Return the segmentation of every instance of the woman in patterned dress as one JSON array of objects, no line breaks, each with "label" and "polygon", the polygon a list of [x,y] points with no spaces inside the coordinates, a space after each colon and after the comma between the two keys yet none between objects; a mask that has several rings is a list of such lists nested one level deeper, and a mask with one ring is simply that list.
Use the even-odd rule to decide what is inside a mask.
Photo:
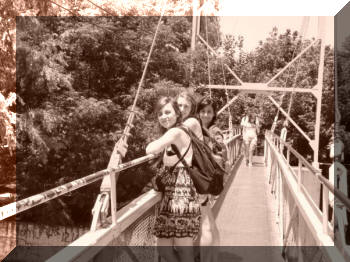
[{"label": "woman in patterned dress", "polygon": [[199,231],[200,227],[200,205],[198,195],[188,172],[171,148],[172,146],[176,146],[188,165],[191,166],[193,153],[190,138],[181,128],[176,128],[181,122],[181,113],[174,99],[167,97],[161,97],[158,102],[155,109],[163,136],[147,145],[146,150],[146,154],[156,154],[164,151],[163,160],[164,170],[158,175],[160,176],[158,180],[162,186],[163,194],[158,214],[157,213],[154,229],[154,233],[157,238],[158,253],[168,262],[189,261],[194,261],[193,242]]}]

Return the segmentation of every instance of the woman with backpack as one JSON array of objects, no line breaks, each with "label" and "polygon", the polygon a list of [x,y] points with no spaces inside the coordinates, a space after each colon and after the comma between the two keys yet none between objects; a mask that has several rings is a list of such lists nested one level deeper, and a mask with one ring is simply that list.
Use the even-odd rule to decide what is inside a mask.
[{"label": "woman with backpack", "polygon": [[[201,257],[201,261],[215,262],[218,261],[219,250],[217,249],[220,243],[219,232],[216,224],[215,219],[210,206],[209,199],[210,195],[207,195],[206,200],[201,206],[202,216],[202,220],[200,234]],[[207,97],[203,97],[200,101],[197,106],[197,113],[199,117],[201,124],[204,136],[204,141],[206,141],[212,149],[214,145],[212,136],[214,136],[213,131],[215,131],[215,127],[216,113],[216,105],[212,99]],[[209,246],[213,246],[213,248],[209,248]],[[219,159],[221,157],[216,157]]]},{"label": "woman with backpack", "polygon": [[146,150],[146,154],[157,154],[163,152],[163,161],[164,169],[157,177],[158,181],[157,185],[161,185],[160,189],[163,193],[158,214],[157,214],[154,227],[154,233],[157,238],[157,244],[159,253],[167,262],[190,261],[194,261],[193,244],[193,240],[197,236],[200,229],[201,212],[200,207],[199,197],[187,170],[184,166],[182,162],[172,148],[176,147],[182,158],[190,167],[193,154],[190,137],[182,130],[176,127],[180,125],[182,120],[181,113],[174,99],[167,97],[161,97],[156,105],[155,111],[157,115],[162,136],[158,139],[148,144]]},{"label": "woman with backpack", "polygon": [[220,164],[223,162],[222,157],[216,151],[221,151],[219,143],[216,142],[215,136],[219,133],[223,132],[215,124],[217,116],[217,108],[216,104],[212,99],[208,97],[204,97],[199,101],[197,108],[197,113],[199,117],[201,124],[205,141],[213,151],[214,156]]}]

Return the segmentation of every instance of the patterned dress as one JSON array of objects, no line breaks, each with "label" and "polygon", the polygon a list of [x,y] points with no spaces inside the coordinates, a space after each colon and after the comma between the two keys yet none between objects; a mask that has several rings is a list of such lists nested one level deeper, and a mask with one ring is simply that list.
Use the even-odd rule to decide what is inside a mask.
[{"label": "patterned dress", "polygon": [[171,173],[171,167],[165,167],[163,171],[160,175],[161,177],[161,181],[164,186],[163,198],[162,198],[156,219],[154,229],[154,235],[159,238],[173,238],[196,237],[200,228],[200,219],[201,215],[200,206],[198,195],[188,172],[185,167],[180,166],[175,168]]}]

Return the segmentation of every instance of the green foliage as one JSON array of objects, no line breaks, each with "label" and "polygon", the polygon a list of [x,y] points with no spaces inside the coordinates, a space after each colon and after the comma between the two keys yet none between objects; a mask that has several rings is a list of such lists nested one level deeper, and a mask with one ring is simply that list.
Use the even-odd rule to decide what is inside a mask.
[{"label": "green foliage", "polygon": [[[231,64],[232,68],[244,82],[266,82],[270,79],[290,62],[304,48],[311,42],[308,39],[302,40],[297,32],[292,32],[287,29],[285,33],[279,34],[277,28],[273,28],[269,36],[253,51],[247,54],[241,52],[233,62],[229,58],[227,61]],[[334,121],[333,111],[334,113],[334,81],[334,66],[333,49],[326,46],[321,119],[320,150],[320,162],[324,162],[329,161],[327,145],[332,135],[332,124]],[[315,86],[317,82],[320,44],[311,48],[283,73],[272,82],[272,86],[311,88]],[[266,129],[270,129],[277,111],[276,107],[270,102],[265,95],[254,95],[250,97],[245,95],[236,103],[230,108],[234,119],[234,124],[239,124],[240,119],[247,110],[251,108],[258,113],[262,123],[262,130]],[[315,98],[311,95],[293,93],[292,103],[290,115],[301,128],[312,138],[314,137],[314,132],[316,104]],[[313,154],[305,139],[291,124],[288,129],[288,139],[299,152],[306,157]],[[225,53],[230,55],[235,54],[237,48],[231,47],[234,42],[233,37],[227,36],[226,38]],[[287,112],[291,99],[291,95],[285,95],[282,106]],[[279,120],[276,132],[279,133],[285,117],[280,114]],[[281,99],[281,94],[273,96],[278,103]],[[227,82],[234,81],[231,75]]]},{"label": "green foliage", "polygon": [[[114,145],[124,128],[151,44],[158,19],[154,17],[137,17],[63,18],[18,18],[17,67],[17,95],[22,100],[17,110],[17,151],[18,185],[17,192],[19,200],[58,185],[106,168]],[[162,27],[144,83],[144,89],[138,102],[138,108],[127,155],[124,162],[144,155],[145,144],[158,136],[152,112],[154,103],[160,94],[167,95],[175,95],[186,81],[186,65],[189,58],[187,51],[189,44],[188,38],[190,25],[188,18],[167,17]],[[22,219],[54,223],[39,214],[53,209],[53,205],[65,206],[66,213],[57,219],[56,223],[71,223],[76,219],[75,206],[67,203],[79,203],[78,199],[85,198],[85,202],[79,204],[84,210],[91,210],[100,186],[96,183],[87,189],[82,189],[72,195],[45,205],[40,209],[34,209],[22,215]],[[118,201],[121,206],[140,194],[149,181],[153,171],[146,164],[121,173],[118,185]],[[89,211],[83,219],[79,217],[84,224],[90,222]]]},{"label": "green foliage", "polygon": [[[17,114],[17,177],[19,184],[17,191],[19,199],[32,195],[106,168],[114,145],[122,133],[135,96],[159,17],[103,17],[83,17],[26,17],[17,19],[17,93],[18,97]],[[144,155],[146,144],[159,136],[152,107],[160,95],[173,96],[189,87],[201,95],[209,94],[209,90],[197,87],[208,82],[207,48],[198,42],[195,52],[190,52],[191,17],[165,17],[161,26],[154,50],[137,105],[137,111],[131,136],[128,141],[129,147],[124,162]],[[222,61],[229,65],[244,82],[266,82],[289,62],[310,40],[301,41],[297,32],[287,31],[281,35],[275,28],[257,49],[249,53],[243,53],[244,38],[227,36],[220,41],[218,18],[209,18],[208,23],[208,41],[217,52],[221,54],[220,59],[210,55],[210,76],[212,84],[237,84],[237,80],[223,67]],[[63,224],[77,222],[86,224],[90,222],[90,212],[99,190],[99,182],[23,214],[22,218],[40,223]],[[309,50],[300,60],[298,66],[293,66],[271,84],[280,86],[294,86],[310,88],[316,84],[318,65],[318,47]],[[146,190],[154,170],[147,163],[121,173],[117,187],[119,208]],[[325,63],[324,92],[322,103],[321,160],[326,159],[327,153],[324,147],[331,135],[333,87],[333,50],[327,47]],[[234,124],[238,124],[248,108],[252,108],[259,114],[264,129],[270,129],[277,110],[264,95],[253,95],[244,94],[230,108]],[[312,96],[294,94],[291,115],[309,135],[313,136],[315,100]],[[305,151],[305,140],[290,126],[289,136],[301,154],[310,154],[310,150]],[[213,90],[212,95],[218,102],[219,109],[228,101],[224,90]],[[224,128],[228,127],[226,110],[218,119],[218,125]],[[288,94],[281,105],[287,110],[290,98]],[[60,216],[51,215],[56,209],[65,210]],[[87,6],[87,1],[76,1],[82,7]],[[200,33],[206,39],[205,23]],[[230,99],[238,92],[228,91]],[[103,8],[115,9],[104,4]],[[280,100],[280,95],[274,95],[275,99]],[[46,220],[45,213],[51,214]],[[48,13],[54,10],[49,6]]]}]

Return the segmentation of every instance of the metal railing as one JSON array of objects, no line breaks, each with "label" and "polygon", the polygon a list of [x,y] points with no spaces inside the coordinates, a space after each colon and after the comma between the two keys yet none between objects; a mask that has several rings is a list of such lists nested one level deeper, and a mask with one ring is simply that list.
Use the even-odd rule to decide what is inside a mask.
[{"label": "metal railing", "polygon": [[[137,246],[153,246],[155,242],[154,236],[144,231],[150,231],[153,225],[154,215],[156,207],[161,198],[161,194],[152,190],[142,195],[117,212],[117,223],[103,228],[97,228],[96,231],[91,231],[82,236],[67,247],[58,253],[49,260],[50,262],[59,261],[88,261],[94,258],[94,261],[100,261],[99,256],[103,252],[103,246],[131,246],[135,245],[135,242],[122,241],[121,239],[130,239],[125,237],[125,235],[133,235],[135,240],[141,231],[148,236],[148,239],[144,240],[137,239]],[[229,170],[235,170],[233,167],[239,158],[240,154],[240,134],[228,138],[225,142],[228,150]],[[149,221],[140,228],[139,223],[144,223],[145,220]],[[81,249],[69,249],[76,246],[81,246]],[[137,230],[137,234],[133,233]],[[96,246],[100,246],[99,250]]]},{"label": "metal railing", "polygon": [[16,202],[11,203],[0,208],[0,221],[34,207],[49,201],[63,195],[102,179],[104,176],[119,172],[127,169],[131,167],[136,166],[143,163],[155,158],[155,155],[149,155],[142,157],[123,164],[118,165],[118,167],[110,169],[105,169],[89,175],[85,177],[75,180],[65,184],[35,195]]},{"label": "metal railing", "polygon": [[[303,257],[302,246],[318,246],[323,247],[322,252],[327,256],[330,261],[346,261],[343,254],[336,248],[325,248],[330,246],[334,246],[334,229],[333,224],[329,222],[329,192],[332,192],[342,203],[350,211],[350,200],[339,190],[332,185],[326,178],[322,176],[321,171],[315,168],[303,157],[287,143],[271,132],[267,131],[265,135],[265,148],[264,161],[268,168],[269,180],[271,187],[271,192],[275,194],[278,206],[278,222],[282,240],[284,244],[283,252],[289,244],[292,234],[295,242],[292,244],[298,246],[298,261],[302,261]],[[319,208],[320,201],[319,196],[322,187],[322,209]],[[292,159],[297,161],[298,165],[293,167],[291,164]],[[311,233],[308,237],[307,232]]]},{"label": "metal railing", "polygon": [[228,150],[227,151],[227,156],[229,164],[231,167],[235,163],[240,155],[241,151],[241,143],[240,136],[241,138],[240,129],[236,129],[238,130],[234,130],[230,135],[231,135],[225,142],[226,145]]},{"label": "metal railing", "polygon": [[[154,217],[156,206],[161,198],[161,194],[153,190],[150,190],[137,198],[115,213],[116,223],[113,223],[111,216],[107,218],[108,224],[100,225],[95,230],[91,230],[80,237],[47,261],[91,261],[89,260],[99,261],[99,256],[103,251],[103,246],[134,246],[144,246],[155,245],[154,237],[150,234]],[[105,176],[111,176],[111,175],[146,162],[157,157],[154,155],[148,155],[117,166],[116,168],[102,170],[82,178],[73,181],[36,195],[27,198],[2,207],[0,207],[0,220],[7,218],[63,195],[102,179]],[[225,141],[227,148],[229,171],[235,172],[233,167],[239,158],[240,154],[240,136],[239,132],[233,131]],[[116,185],[114,185],[110,188],[115,191],[117,197]],[[116,198],[108,200],[116,202]],[[79,246],[81,248],[70,248]]]}]

